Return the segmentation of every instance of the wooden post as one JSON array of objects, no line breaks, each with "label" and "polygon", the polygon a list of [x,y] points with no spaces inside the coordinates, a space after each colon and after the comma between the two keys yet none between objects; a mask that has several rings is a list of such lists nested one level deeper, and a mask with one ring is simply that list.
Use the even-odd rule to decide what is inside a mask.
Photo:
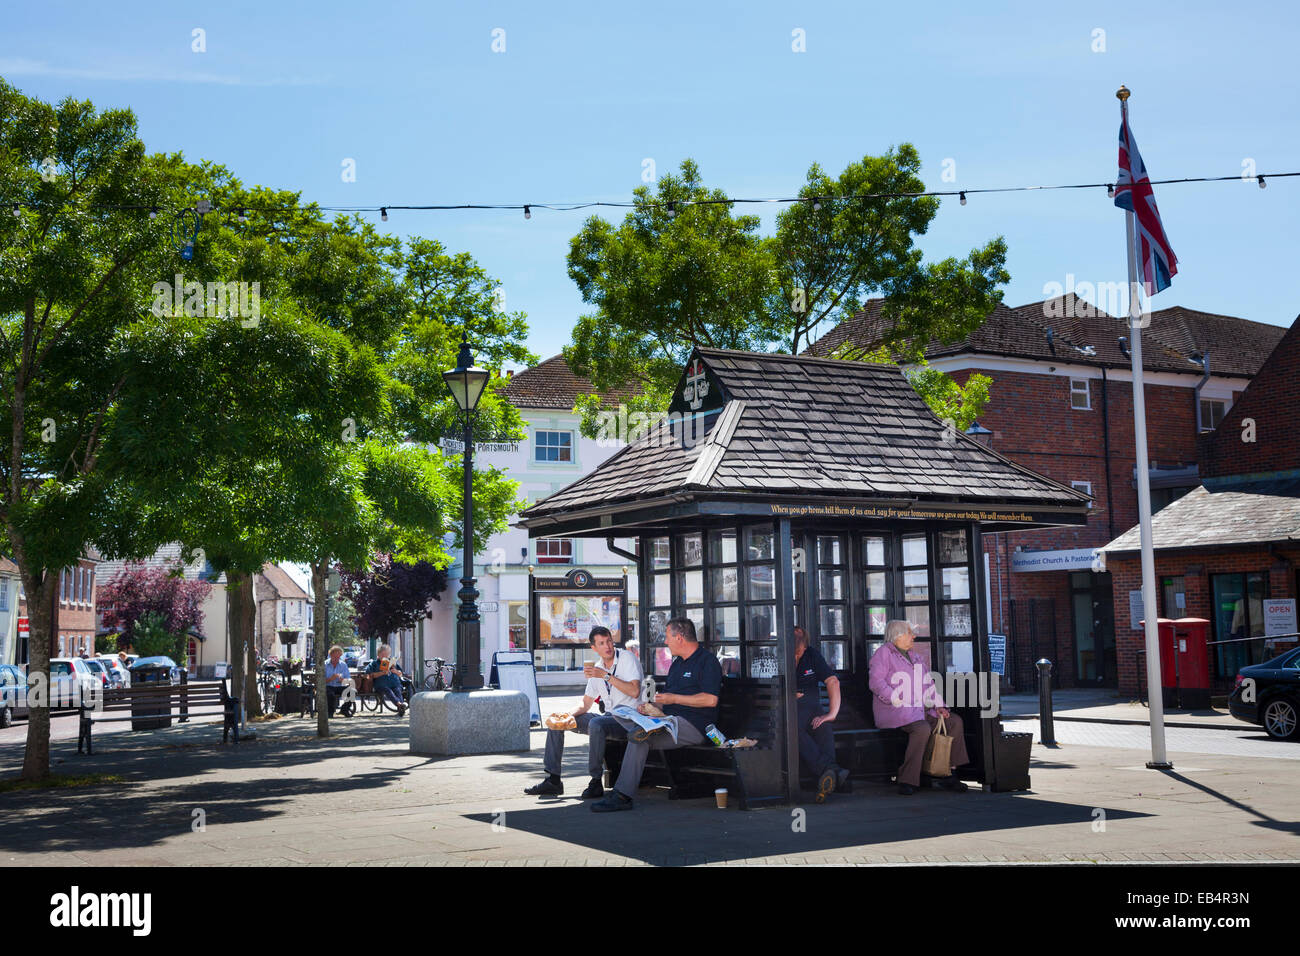
[{"label": "wooden post", "polygon": [[[971,589],[972,624],[975,638],[975,650],[974,661],[976,674],[987,673],[990,685],[1000,679],[992,672],[989,648],[987,611],[984,598],[986,577],[984,569],[982,538],[979,523],[968,525],[968,552],[974,564],[974,578]],[[995,714],[990,718],[980,718],[980,737],[982,749],[983,783],[991,788],[995,785],[997,777],[996,756],[996,745],[1000,730],[1000,714]]]},{"label": "wooden post", "polygon": [[779,673],[783,694],[781,740],[783,745],[786,799],[791,804],[797,802],[799,789],[799,763],[794,649],[793,630],[795,625],[793,612],[794,588],[791,524],[788,518],[778,519],[775,576],[775,594],[777,606],[778,654],[781,664]]}]

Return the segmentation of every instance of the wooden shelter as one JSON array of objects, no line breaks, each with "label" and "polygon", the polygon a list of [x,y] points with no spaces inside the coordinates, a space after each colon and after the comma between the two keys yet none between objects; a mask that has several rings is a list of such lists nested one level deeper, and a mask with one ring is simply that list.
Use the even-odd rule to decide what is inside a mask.
[{"label": "wooden shelter", "polygon": [[[984,571],[978,537],[983,532],[1085,523],[1088,497],[1013,463],[935,418],[895,366],[701,348],[684,368],[668,414],[591,473],[524,511],[520,522],[533,537],[578,536],[636,539],[641,649],[646,673],[666,674],[665,624],[672,617],[689,617],[729,678],[775,682],[782,702],[771,747],[781,801],[795,801],[799,782],[794,688],[792,628],[801,623],[839,675],[846,699],[836,726],[836,746],[857,773],[888,773],[897,767],[897,746],[878,746],[866,683],[869,658],[883,641],[886,621],[900,617],[914,624],[918,648],[938,674],[990,674]],[[1001,728],[995,712],[963,707],[978,781],[996,784],[995,748]]]}]

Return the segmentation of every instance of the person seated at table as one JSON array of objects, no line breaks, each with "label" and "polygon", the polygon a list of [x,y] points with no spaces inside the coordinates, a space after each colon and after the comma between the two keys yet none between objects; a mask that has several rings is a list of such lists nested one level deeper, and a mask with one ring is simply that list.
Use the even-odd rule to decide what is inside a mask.
[{"label": "person seated at table", "polygon": [[[627,731],[619,721],[608,713],[590,713],[598,698],[603,703],[607,712],[620,705],[638,707],[641,694],[642,668],[636,656],[628,650],[616,648],[611,631],[603,626],[596,626],[590,631],[589,642],[599,658],[597,662],[584,663],[584,675],[587,679],[581,706],[572,713],[577,726],[574,732],[588,735],[588,767],[590,782],[581,795],[582,799],[600,798],[604,795],[602,779],[605,745],[608,739],[626,739]],[[527,795],[554,796],[563,795],[561,768],[565,730],[548,730],[544,761],[547,779],[524,790]]]},{"label": "person seated at table", "polygon": [[[335,645],[330,648],[324,670],[325,676],[329,716],[333,717],[346,690],[354,686],[347,664],[341,660],[343,651],[340,646]],[[342,704],[341,711],[344,717],[350,718],[354,711],[354,703],[351,698]]]},{"label": "person seated at table", "polygon": [[[838,715],[841,701],[841,691],[838,678],[819,650],[811,646],[807,630],[795,626],[793,633],[795,640],[795,671],[800,762],[805,771],[817,779],[816,802],[823,803],[827,795],[836,790],[847,792],[850,786],[849,772],[836,764],[832,724]],[[817,686],[824,681],[829,699],[829,711],[823,713]]]},{"label": "person seated at table", "polygon": [[[873,696],[873,713],[877,728],[901,728],[908,736],[906,752],[897,775],[899,793],[912,795],[919,786],[921,767],[928,740],[940,717],[944,719],[947,732],[952,738],[950,770],[969,762],[962,719],[946,708],[935,686],[933,678],[918,655],[912,653],[915,634],[909,622],[891,619],[886,626],[885,641],[872,656],[869,667],[869,687]],[[937,779],[941,787],[957,792],[966,792],[967,786],[953,774]]]},{"label": "person seated at table", "polygon": [[391,657],[392,649],[388,644],[381,644],[377,650],[376,657],[367,667],[366,672],[374,675],[372,685],[378,698],[382,701],[387,701],[395,707],[399,717],[404,716],[405,710],[401,683],[402,671],[400,667]]},{"label": "person seated at table", "polygon": [[[702,743],[705,739],[705,728],[715,721],[722,680],[722,670],[716,657],[698,642],[693,622],[687,618],[675,618],[668,622],[666,628],[666,644],[673,657],[664,691],[656,695],[655,702],[667,717],[678,717],[676,742],[664,727],[650,734],[627,721],[623,726],[631,732],[619,776],[613,788],[604,798],[593,803],[590,808],[596,812],[631,810],[633,805],[632,795],[637,791],[649,751],[673,749]],[[638,706],[640,713],[646,713],[646,703]]]}]

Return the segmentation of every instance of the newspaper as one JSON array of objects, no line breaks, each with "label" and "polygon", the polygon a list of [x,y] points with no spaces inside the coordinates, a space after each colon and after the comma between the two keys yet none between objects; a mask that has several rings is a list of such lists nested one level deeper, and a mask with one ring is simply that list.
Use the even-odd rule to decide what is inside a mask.
[{"label": "newspaper", "polygon": [[642,714],[635,709],[627,705],[619,705],[610,711],[611,715],[621,720],[630,722],[647,731],[654,731],[662,728],[671,736],[674,743],[678,741],[678,717],[653,717]]}]

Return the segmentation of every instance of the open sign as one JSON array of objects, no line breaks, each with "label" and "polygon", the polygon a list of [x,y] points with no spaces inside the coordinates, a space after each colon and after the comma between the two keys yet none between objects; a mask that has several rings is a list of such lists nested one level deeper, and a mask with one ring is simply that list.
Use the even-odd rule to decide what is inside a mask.
[{"label": "open sign", "polygon": [[1265,637],[1283,636],[1296,633],[1297,629],[1296,598],[1292,598],[1264,600],[1262,606],[1265,628]]}]

